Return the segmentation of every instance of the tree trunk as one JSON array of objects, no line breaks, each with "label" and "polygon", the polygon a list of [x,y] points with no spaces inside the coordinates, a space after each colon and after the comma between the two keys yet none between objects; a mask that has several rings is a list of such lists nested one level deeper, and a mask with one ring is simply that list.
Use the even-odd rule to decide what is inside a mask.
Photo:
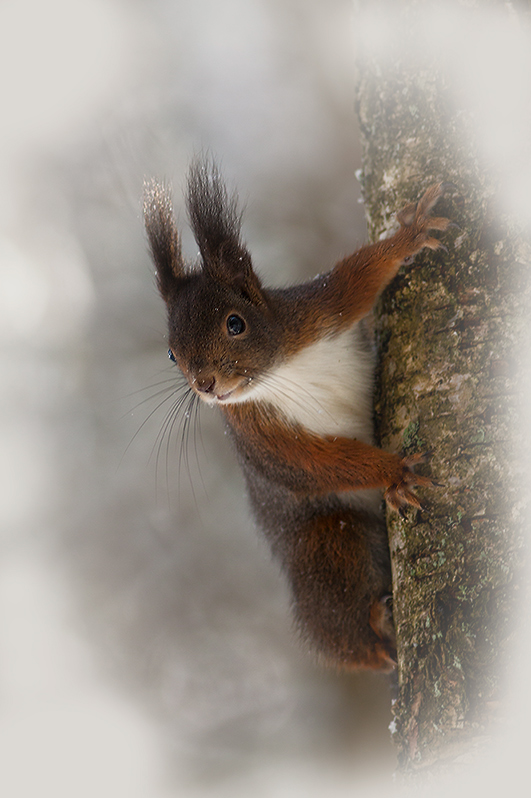
[{"label": "tree trunk", "polygon": [[[389,232],[395,210],[416,199],[429,184],[443,179],[456,185],[437,208],[437,214],[450,216],[460,227],[441,236],[448,249],[420,254],[413,265],[404,267],[379,304],[375,321],[380,360],[376,413],[381,446],[392,451],[433,451],[427,472],[446,486],[422,492],[429,510],[412,512],[406,521],[390,513],[388,519],[394,583],[394,612],[398,641],[398,689],[393,726],[401,773],[408,779],[458,767],[483,749],[496,723],[508,648],[522,584],[524,514],[515,435],[520,420],[518,356],[524,349],[529,298],[530,253],[504,202],[504,176],[485,155],[478,134],[479,108],[460,100],[454,65],[416,40],[426,26],[411,27],[413,4],[418,22],[423,3],[394,3],[400,12],[389,22],[398,44],[364,52],[359,71],[358,108],[364,153],[361,179],[371,239]],[[379,14],[392,8],[370,2],[358,4],[357,12]]]}]

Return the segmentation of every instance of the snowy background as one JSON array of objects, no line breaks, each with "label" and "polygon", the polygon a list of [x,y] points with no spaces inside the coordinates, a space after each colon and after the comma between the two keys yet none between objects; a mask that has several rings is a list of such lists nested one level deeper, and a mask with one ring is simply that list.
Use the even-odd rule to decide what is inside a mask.
[{"label": "snowy background", "polygon": [[[201,438],[191,442],[189,462],[179,467],[179,432],[159,441],[166,410],[158,393],[172,374],[166,355],[164,308],[155,291],[140,214],[143,179],[156,174],[174,183],[176,211],[184,228],[182,188],[189,158],[205,148],[215,154],[246,207],[244,234],[258,269],[270,284],[283,284],[321,272],[363,242],[365,231],[355,171],[361,166],[353,102],[356,46],[353,5],[345,0],[6,0],[0,4],[0,329],[2,389],[0,468],[0,793],[8,798],[32,796],[126,798],[349,795],[381,794],[374,777],[386,784],[395,764],[389,737],[389,689],[385,678],[373,675],[340,676],[320,670],[299,646],[291,630],[287,591],[250,521],[240,472],[215,412],[201,411]],[[526,124],[505,126],[494,112],[485,122],[494,159],[499,136],[511,135],[510,152],[519,146]],[[529,65],[510,62],[511,81],[502,74],[498,93],[505,103],[520,101],[514,67]],[[393,31],[365,19],[365,43],[380,46]],[[474,58],[469,79],[483,86],[486,58],[477,77]],[[512,39],[502,58],[523,57]],[[196,250],[185,228],[185,252],[192,258]],[[525,172],[512,170],[524,197]]]}]

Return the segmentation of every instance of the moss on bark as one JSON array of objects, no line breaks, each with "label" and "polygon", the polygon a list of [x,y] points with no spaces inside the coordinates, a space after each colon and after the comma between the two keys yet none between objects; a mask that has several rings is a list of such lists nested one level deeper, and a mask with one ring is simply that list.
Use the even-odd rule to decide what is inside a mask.
[{"label": "moss on bark", "polygon": [[394,728],[402,773],[433,772],[462,760],[463,754],[481,749],[489,735],[499,701],[504,662],[521,589],[525,518],[515,436],[519,424],[518,357],[525,337],[531,257],[524,236],[500,209],[496,179],[479,159],[471,116],[456,104],[443,73],[434,65],[421,69],[407,59],[385,66],[379,60],[366,58],[359,69],[358,106],[364,155],[361,179],[371,239],[388,233],[397,209],[418,198],[428,185],[438,180],[451,181],[457,187],[438,205],[438,214],[450,216],[461,227],[443,235],[448,250],[420,254],[413,265],[405,267],[381,299],[375,321],[380,360],[376,413],[381,446],[392,451],[433,451],[432,461],[425,471],[446,486],[422,492],[430,510],[411,513],[405,522],[392,514],[388,518],[394,577],[394,610],[398,639],[399,679]]}]

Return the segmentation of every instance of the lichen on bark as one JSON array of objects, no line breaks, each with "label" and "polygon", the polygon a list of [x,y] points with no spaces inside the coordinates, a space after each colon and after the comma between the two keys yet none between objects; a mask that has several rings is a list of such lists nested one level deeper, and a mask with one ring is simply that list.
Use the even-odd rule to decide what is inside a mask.
[{"label": "lichen on bark", "polygon": [[441,236],[449,251],[423,252],[412,265],[404,267],[380,301],[375,323],[380,360],[376,406],[377,427],[382,448],[408,453],[429,450],[434,454],[426,471],[445,486],[422,493],[429,509],[411,513],[407,520],[388,515],[394,586],[394,611],[398,640],[399,675],[394,727],[402,773],[434,772],[483,747],[496,721],[494,707],[499,705],[501,681],[521,584],[520,573],[524,559],[524,499],[514,454],[519,421],[518,374],[519,342],[523,341],[530,295],[530,253],[524,235],[501,209],[496,176],[489,172],[479,156],[472,117],[456,104],[442,71],[404,59],[387,69],[377,60],[365,59],[360,67],[357,101],[364,156],[361,180],[371,239],[388,233],[397,210],[418,197],[429,184],[443,179],[455,185],[440,202],[436,213],[451,217],[460,227]]}]

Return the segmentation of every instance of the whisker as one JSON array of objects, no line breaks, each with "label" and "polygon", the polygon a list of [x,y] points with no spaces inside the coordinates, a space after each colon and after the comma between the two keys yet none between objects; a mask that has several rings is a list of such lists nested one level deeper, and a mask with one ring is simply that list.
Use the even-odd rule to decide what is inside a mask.
[{"label": "whisker", "polygon": [[[179,386],[178,388],[172,391],[169,387],[167,389],[158,392],[151,397],[148,397],[147,401],[155,398],[169,391],[168,395],[158,403],[154,409],[150,411],[148,415],[140,425],[132,437],[125,449],[120,460],[118,467],[121,465],[125,456],[135,440],[147,423],[164,404],[169,401],[181,390],[182,386]],[[130,412],[145,403],[146,402],[141,402]]]},{"label": "whisker", "polygon": [[199,508],[197,497],[191,471],[191,462],[189,452],[191,441],[190,437],[192,424],[193,429],[194,449],[197,468],[204,486],[196,443],[197,429],[200,419],[200,407],[201,403],[198,396],[190,387],[187,382],[173,392],[171,397],[174,401],[166,413],[159,429],[151,452],[150,459],[155,455],[155,466],[156,478],[158,482],[161,469],[161,462],[164,458],[164,465],[166,488],[166,492],[169,498],[170,492],[170,481],[169,477],[174,433],[178,430],[179,452],[177,460],[178,466],[178,476],[177,483],[180,497],[182,486],[182,476],[183,468],[187,470],[189,484],[195,504]]},{"label": "whisker", "polygon": [[194,501],[198,507],[194,483],[191,475],[189,455],[190,435],[190,428],[192,423],[192,418],[195,420],[199,411],[198,404],[200,402],[199,398],[195,392],[191,391],[190,395],[183,414],[183,423],[179,456],[179,486],[181,486],[181,476],[183,461],[186,468],[189,483]]},{"label": "whisker", "polygon": [[[171,395],[176,393],[185,389],[185,386],[181,385],[173,390],[170,387],[176,383],[172,380],[165,380],[166,387],[159,390],[148,396],[132,407],[127,412],[123,414],[122,418],[123,418],[131,414],[141,406],[171,391]],[[154,385],[150,387],[156,387]]]},{"label": "whisker", "polygon": [[[166,447],[168,448],[170,442],[172,430],[181,410],[182,406],[188,395],[188,390],[174,402],[166,413],[156,437],[150,456],[150,461],[155,453],[155,475],[156,481],[158,484],[160,469],[160,461],[162,449],[166,438]],[[169,457],[167,453],[166,458],[165,478],[166,484],[166,493],[169,498]]]},{"label": "whisker", "polygon": [[[151,384],[135,390],[125,395],[124,398],[129,398],[136,395],[157,387],[161,385],[171,384],[175,384],[175,374],[167,377],[163,380],[158,381]],[[180,382],[185,382],[184,378]]]},{"label": "whisker", "polygon": [[[158,470],[161,451],[166,435],[169,431],[167,446],[171,437],[171,431],[178,417],[183,405],[192,389],[188,387],[188,390],[183,393],[174,403],[165,415],[160,429],[155,440],[152,450],[151,457],[157,448],[156,459],[156,472],[158,475]],[[166,459],[166,466],[168,466],[168,456]]]},{"label": "whisker", "polygon": [[197,441],[198,435],[203,454],[206,454],[203,440],[201,432],[200,417],[200,413],[201,403],[198,397],[197,400],[193,405],[193,436],[195,457],[198,467],[198,471],[201,482],[204,489],[206,492],[206,486],[204,481],[198,452]]},{"label": "whisker", "polygon": [[[331,421],[335,421],[334,417],[330,412],[311,392],[308,388],[284,376],[280,377],[277,375],[265,375],[260,378],[260,384],[264,385],[269,389],[274,389],[278,394],[286,399],[295,406],[300,408],[307,412],[309,408],[315,412],[316,418],[325,413]],[[296,391],[288,390],[292,386]]]}]

